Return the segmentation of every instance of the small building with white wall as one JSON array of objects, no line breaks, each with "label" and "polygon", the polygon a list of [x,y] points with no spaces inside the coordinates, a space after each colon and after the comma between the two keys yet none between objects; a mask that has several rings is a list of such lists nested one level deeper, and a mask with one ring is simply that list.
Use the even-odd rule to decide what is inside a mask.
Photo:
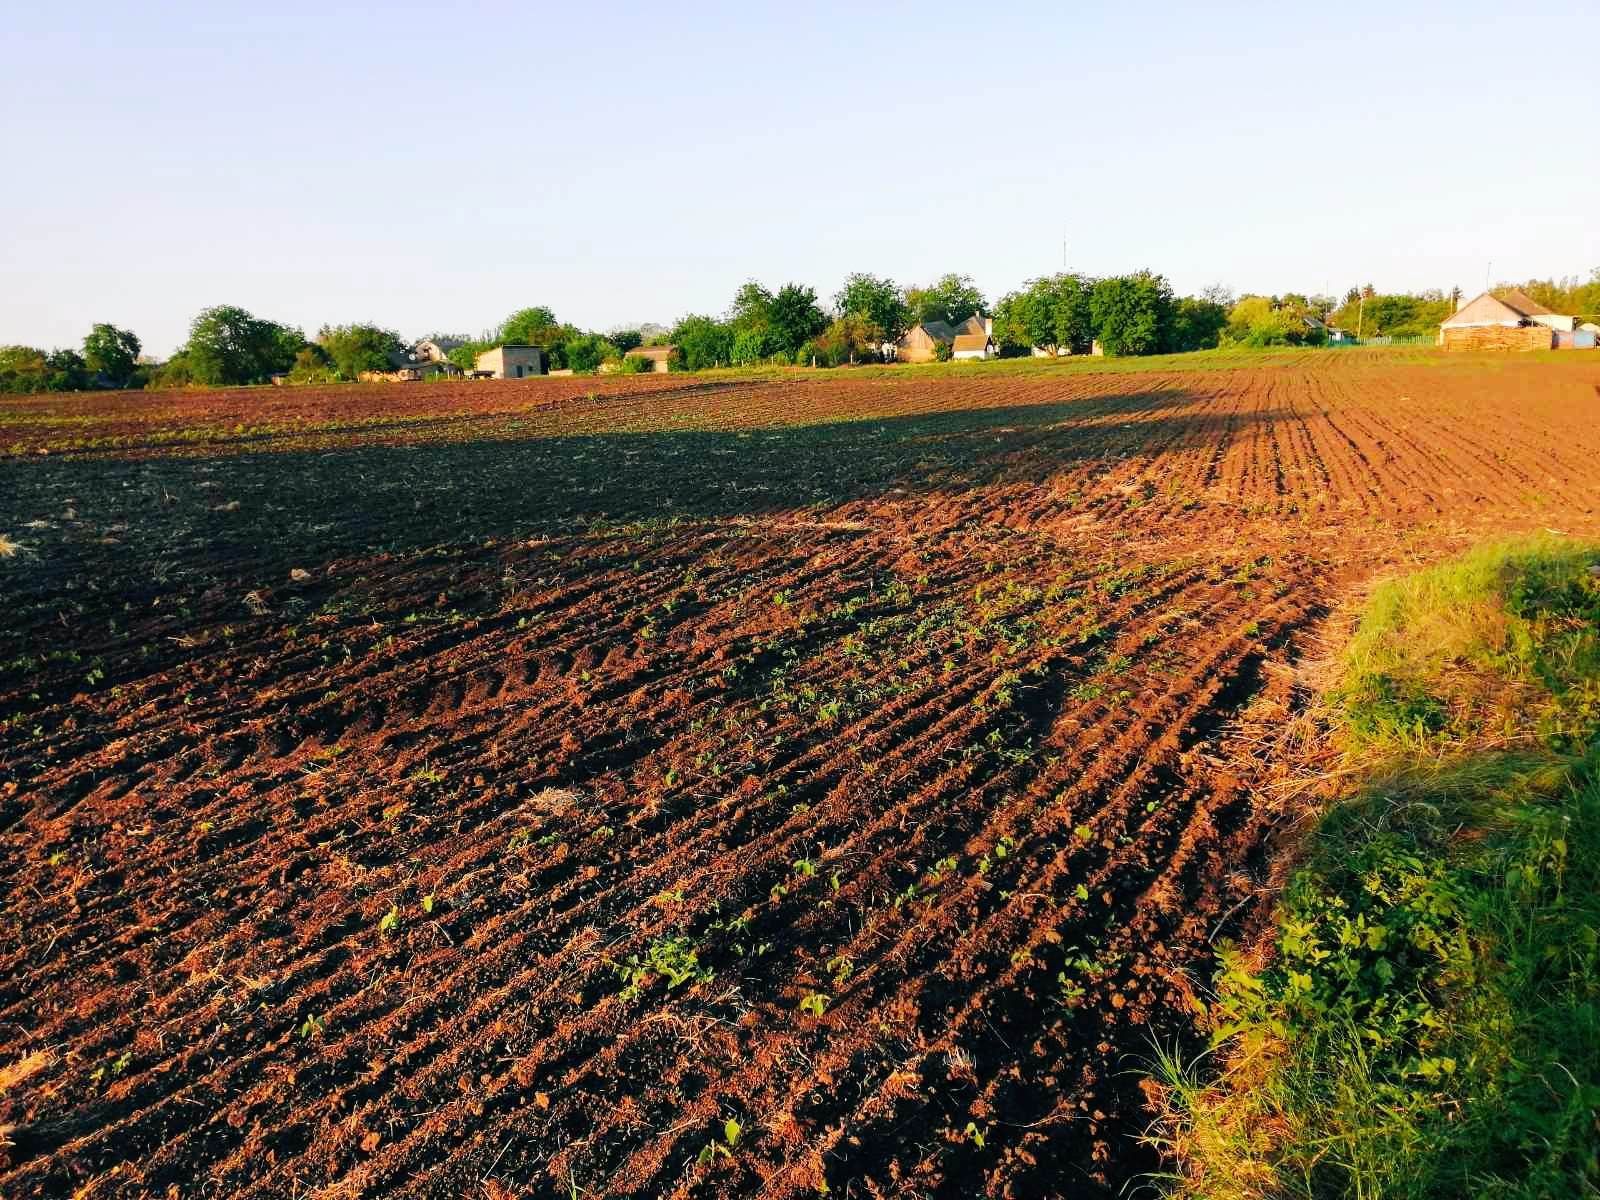
[{"label": "small building with white wall", "polygon": [[545,371],[545,355],[542,348],[522,345],[505,345],[486,350],[476,356],[474,376],[479,378],[510,379],[543,375]]}]

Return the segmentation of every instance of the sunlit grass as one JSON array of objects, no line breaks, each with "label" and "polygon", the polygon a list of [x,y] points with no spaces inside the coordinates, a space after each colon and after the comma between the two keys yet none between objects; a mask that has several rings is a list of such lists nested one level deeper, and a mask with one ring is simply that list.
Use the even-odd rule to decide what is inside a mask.
[{"label": "sunlit grass", "polygon": [[1323,818],[1280,902],[1276,937],[1264,965],[1233,949],[1224,953],[1212,1012],[1217,1050],[1200,1063],[1160,1060],[1167,1116],[1154,1135],[1173,1157],[1175,1194],[1230,1200],[1259,1197],[1595,1196],[1600,1175],[1600,652],[1600,550],[1543,539],[1500,543],[1377,589],[1345,656],[1329,701],[1330,731],[1365,782]]}]

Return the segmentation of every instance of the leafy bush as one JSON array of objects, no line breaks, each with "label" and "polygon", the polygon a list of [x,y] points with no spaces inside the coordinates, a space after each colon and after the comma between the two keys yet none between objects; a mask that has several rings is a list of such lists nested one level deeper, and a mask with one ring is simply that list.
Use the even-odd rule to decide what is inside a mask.
[{"label": "leafy bush", "polygon": [[1240,951],[1226,951],[1211,1017],[1226,1066],[1220,1079],[1207,1083],[1169,1059],[1164,1065],[1170,1116],[1157,1138],[1176,1154],[1178,1192],[1206,1197],[1550,1197],[1594,1194],[1600,1179],[1600,853],[1600,551],[1547,540],[1500,544],[1377,589],[1343,662],[1342,679],[1329,698],[1329,718],[1351,764],[1365,767],[1368,782],[1325,815],[1281,901],[1270,961],[1259,970]]}]

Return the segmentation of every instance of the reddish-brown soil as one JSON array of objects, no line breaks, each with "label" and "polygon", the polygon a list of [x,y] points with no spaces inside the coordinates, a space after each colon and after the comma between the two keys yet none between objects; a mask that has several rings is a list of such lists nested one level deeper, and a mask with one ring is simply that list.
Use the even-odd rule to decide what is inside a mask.
[{"label": "reddish-brown soil", "polygon": [[[1250,732],[1292,704],[1287,664],[1317,619],[1374,574],[1503,529],[1600,529],[1600,361],[1425,361],[1352,353],[1228,370],[891,372],[706,382],[677,378],[0,401],[0,530],[23,548],[0,563],[8,614],[0,638],[0,1195],[8,1197],[1108,1196],[1154,1164],[1142,1147],[1139,1069],[1155,1040],[1187,1046],[1217,940],[1258,923],[1270,807]],[[627,966],[670,944],[696,952],[697,977],[680,984]]]}]

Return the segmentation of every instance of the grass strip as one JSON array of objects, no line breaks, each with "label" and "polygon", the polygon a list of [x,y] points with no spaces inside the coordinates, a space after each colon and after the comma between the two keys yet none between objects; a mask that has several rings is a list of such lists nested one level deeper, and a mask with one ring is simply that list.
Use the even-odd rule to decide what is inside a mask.
[{"label": "grass strip", "polygon": [[1600,1197],[1600,548],[1545,538],[1497,543],[1377,588],[1323,698],[1325,724],[1358,784],[1324,813],[1278,904],[1274,937],[1265,954],[1224,949],[1210,1016],[1214,1052],[1198,1064],[1163,1055],[1157,1065],[1165,1113],[1150,1135],[1174,1161],[1168,1194],[1214,1200],[1266,1197]]}]

